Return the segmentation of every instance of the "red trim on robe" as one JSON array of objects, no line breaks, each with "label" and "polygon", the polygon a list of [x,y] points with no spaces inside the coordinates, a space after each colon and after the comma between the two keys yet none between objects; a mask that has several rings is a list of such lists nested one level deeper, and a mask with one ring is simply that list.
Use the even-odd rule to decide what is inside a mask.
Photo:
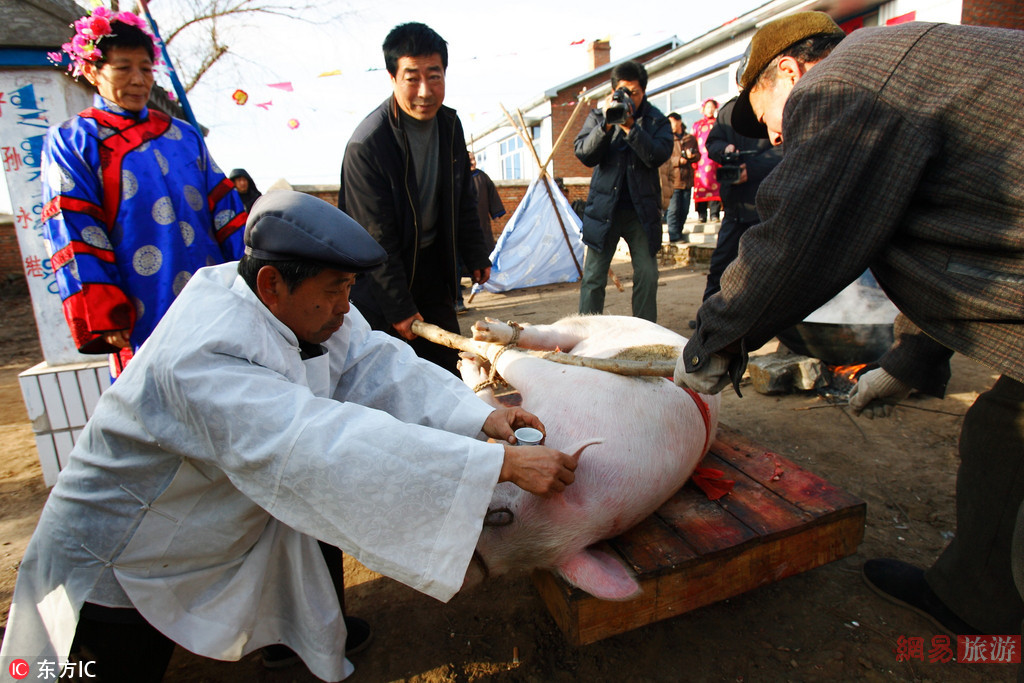
[{"label": "red trim on robe", "polygon": [[234,189],[234,185],[229,179],[225,178],[212,189],[208,196],[208,202],[211,213],[215,211],[216,204],[227,195],[230,191]]},{"label": "red trim on robe", "polygon": [[104,219],[108,228],[115,223],[122,195],[122,163],[125,155],[143,144],[164,134],[171,125],[170,117],[158,111],[150,109],[148,118],[143,121],[127,118],[95,108],[90,108],[81,113],[81,117],[94,119],[100,125],[118,130],[120,134],[111,136],[100,142],[100,159],[103,182],[103,199]]},{"label": "red trim on robe", "polygon": [[[100,221],[106,221],[106,216],[102,207],[91,202],[78,198],[61,195],[53,198],[50,203],[54,205],[55,212],[49,216],[44,216],[44,218],[48,218],[64,210],[89,215]],[[109,231],[109,224],[105,223],[103,227]],[[51,207],[48,203],[47,210]]]},{"label": "red trim on robe", "polygon": [[220,245],[247,223],[248,213],[243,211],[235,216],[232,220],[215,233],[215,239]]},{"label": "red trim on robe", "polygon": [[96,247],[79,241],[73,241],[53,255],[51,259],[51,265],[55,270],[65,265],[78,255],[90,255],[108,263],[115,263],[115,256],[113,251]]},{"label": "red trim on robe", "polygon": [[63,310],[71,331],[72,338],[78,350],[83,353],[104,353],[115,351],[101,338],[104,334],[119,330],[130,329],[134,327],[136,315],[135,307],[120,288],[110,284],[92,283],[82,283],[82,289],[63,301]]}]

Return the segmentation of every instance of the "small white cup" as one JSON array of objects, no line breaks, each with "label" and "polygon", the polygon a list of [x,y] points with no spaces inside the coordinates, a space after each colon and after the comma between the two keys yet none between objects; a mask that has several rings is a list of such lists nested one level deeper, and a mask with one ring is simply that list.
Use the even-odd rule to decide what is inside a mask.
[{"label": "small white cup", "polygon": [[517,429],[514,433],[517,440],[517,445],[527,446],[534,445],[539,445],[545,435],[540,431],[533,428],[525,427]]}]

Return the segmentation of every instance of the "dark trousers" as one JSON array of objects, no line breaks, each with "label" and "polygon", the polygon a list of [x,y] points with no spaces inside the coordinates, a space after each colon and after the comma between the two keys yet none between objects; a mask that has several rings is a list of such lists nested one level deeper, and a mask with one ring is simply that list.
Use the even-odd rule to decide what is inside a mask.
[{"label": "dark trousers", "polygon": [[705,222],[710,217],[711,220],[717,220],[719,216],[721,206],[721,202],[717,200],[701,200],[695,202],[695,207],[698,218],[701,222]]},{"label": "dark trousers", "polygon": [[603,314],[608,273],[619,239],[624,239],[628,245],[633,269],[633,289],[631,301],[633,316],[656,322],[657,314],[657,293],[659,272],[656,259],[650,252],[647,234],[635,211],[630,208],[616,208],[601,251],[587,247],[580,289],[579,314]]},{"label": "dark trousers", "polygon": [[666,214],[666,220],[669,240],[674,242],[682,240],[684,236],[683,231],[684,224],[689,210],[691,191],[688,187],[688,189],[675,189],[672,194]]},{"label": "dark trousers", "polygon": [[[453,282],[450,281],[449,270],[444,269],[442,249],[435,244],[420,251],[417,260],[416,272],[410,287],[410,292],[417,307],[425,322],[433,324],[456,334],[461,334],[453,293]],[[448,370],[459,377],[457,365],[459,358],[458,351],[418,337],[409,343],[418,356]],[[391,327],[388,332],[396,334]]]},{"label": "dark trousers", "polygon": [[960,464],[956,486],[957,534],[925,575],[928,583],[941,600],[964,621],[983,632],[991,634],[1017,634],[1024,616],[1024,602],[1014,580],[1014,573],[1024,569],[1024,526],[1017,522],[1024,498],[1024,384],[1002,375],[990,390],[981,394],[965,414],[959,442]]},{"label": "dark trousers", "polygon": [[[96,676],[96,683],[158,683],[162,680],[176,644],[149,624],[139,612],[132,608],[110,608],[86,602],[82,608],[71,652],[84,662],[92,662],[88,671]],[[343,553],[339,548],[320,542],[319,546],[326,562],[343,615],[345,611],[344,588]]]},{"label": "dark trousers", "polygon": [[721,277],[728,265],[737,257],[740,238],[751,227],[757,224],[756,222],[743,222],[732,216],[727,211],[719,232],[716,246],[711,256],[706,288],[702,300],[706,300],[719,291]]}]

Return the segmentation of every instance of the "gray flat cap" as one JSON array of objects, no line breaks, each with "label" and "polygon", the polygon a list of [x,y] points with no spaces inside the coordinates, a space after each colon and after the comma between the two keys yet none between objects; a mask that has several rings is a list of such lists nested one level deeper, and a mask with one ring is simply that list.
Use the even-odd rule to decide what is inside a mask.
[{"label": "gray flat cap", "polygon": [[244,233],[245,253],[255,258],[272,261],[305,260],[317,262],[338,270],[355,273],[372,270],[383,264],[387,256],[385,250],[353,219],[333,205],[306,193],[287,190],[276,190],[267,193],[258,199],[249,215]]}]

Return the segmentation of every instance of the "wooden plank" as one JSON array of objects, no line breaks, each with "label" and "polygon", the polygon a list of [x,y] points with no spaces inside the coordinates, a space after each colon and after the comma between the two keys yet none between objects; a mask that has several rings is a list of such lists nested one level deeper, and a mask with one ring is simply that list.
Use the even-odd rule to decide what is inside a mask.
[{"label": "wooden plank", "polygon": [[708,466],[722,470],[726,478],[735,480],[735,485],[731,493],[717,501],[724,509],[760,535],[766,537],[795,529],[813,520],[813,516],[790,503],[769,489],[749,477],[743,472],[713,454],[709,454],[705,459]]},{"label": "wooden plank", "polygon": [[614,549],[634,568],[644,593],[629,602],[600,601],[547,572],[534,572],[534,582],[546,605],[570,643],[580,646],[715,602],[853,554],[863,538],[866,509],[864,502],[725,427],[702,465],[720,469],[737,483],[732,493],[718,501],[711,501],[692,485],[686,485],[652,516],[621,536],[601,544]]},{"label": "wooden plank", "polygon": [[770,489],[794,505],[812,514],[818,515],[860,503],[860,499],[834,486],[821,477],[800,467],[784,457],[757,444],[731,428],[720,425],[717,437],[710,450],[713,454],[737,468],[766,488]]},{"label": "wooden plank", "polygon": [[624,603],[601,601],[571,587],[547,572],[535,572],[534,581],[542,598],[569,642],[574,645],[584,645],[698,608],[808,570],[854,553],[863,535],[864,517],[862,508],[845,515],[835,515],[829,523],[806,528],[786,537],[752,545],[741,551],[721,554],[702,563],[696,563],[685,571],[667,572],[641,580],[643,592],[637,599]]},{"label": "wooden plank", "polygon": [[650,515],[631,529],[606,543],[613,549],[612,553],[620,555],[633,570],[639,574],[646,574],[671,569],[691,561],[699,559],[700,555],[656,515]]},{"label": "wooden plank", "polygon": [[709,500],[704,492],[690,482],[654,513],[675,533],[682,538],[703,557],[709,557],[721,552],[735,549],[749,542],[759,539],[758,533],[731,514],[717,501]]}]

